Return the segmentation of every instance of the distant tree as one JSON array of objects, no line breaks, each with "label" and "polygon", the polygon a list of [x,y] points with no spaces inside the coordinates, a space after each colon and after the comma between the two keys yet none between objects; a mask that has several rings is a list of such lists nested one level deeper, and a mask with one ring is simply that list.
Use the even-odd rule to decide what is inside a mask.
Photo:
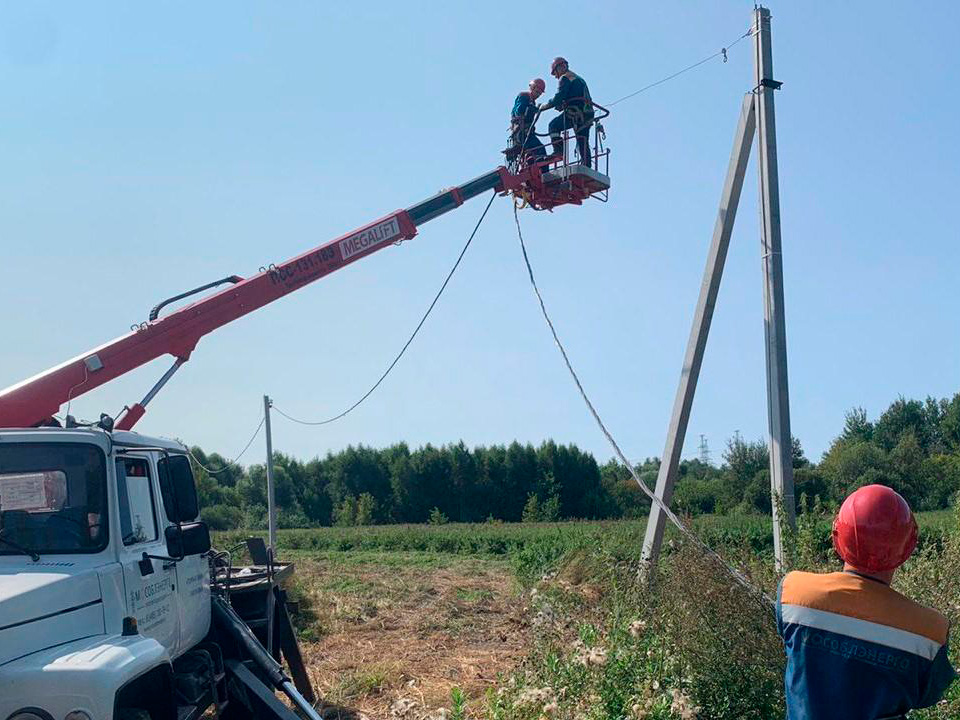
[{"label": "distant tree", "polygon": [[808,508],[812,508],[818,499],[822,505],[830,500],[830,495],[827,483],[820,469],[810,465],[794,470],[795,497],[798,511],[801,509],[799,501],[802,495],[806,495],[808,499]]},{"label": "distant tree", "polygon": [[210,529],[219,531],[236,529],[240,526],[243,519],[243,511],[238,507],[222,505],[213,505],[208,507],[202,507],[201,512],[201,519],[206,522]]},{"label": "distant tree", "polygon": [[889,460],[885,451],[871,442],[862,441],[846,442],[839,439],[835,441],[819,466],[832,498],[840,501],[854,490],[866,484],[877,483],[890,485],[893,481],[889,469]]},{"label": "distant tree", "polygon": [[940,422],[940,433],[947,451],[955,453],[960,453],[960,393],[958,393],[948,402],[944,401],[944,408]]},{"label": "distant tree", "polygon": [[924,460],[922,473],[925,486],[925,495],[923,503],[920,509],[938,509],[947,507],[951,503],[955,504],[960,493],[960,454],[940,454],[932,456]]},{"label": "distant tree", "polygon": [[530,492],[522,511],[521,522],[529,523],[540,522],[540,502],[537,494]]},{"label": "distant tree", "polygon": [[805,456],[800,440],[796,437],[792,437],[791,450],[791,455],[792,467],[795,469],[805,467],[810,465],[810,461]]},{"label": "distant tree", "polygon": [[873,430],[873,424],[867,420],[866,410],[861,407],[856,407],[847,412],[845,418],[845,424],[840,439],[847,442],[866,441],[872,440]]},{"label": "distant tree", "polygon": [[892,450],[898,443],[902,434],[909,430],[913,432],[921,447],[928,448],[931,434],[927,422],[927,415],[924,410],[924,405],[919,401],[906,399],[901,396],[889,406],[876,422],[872,439],[878,446],[887,451]]},{"label": "distant tree", "polygon": [[355,496],[351,495],[345,495],[336,506],[334,510],[334,525],[344,527],[357,525],[357,500]]},{"label": "distant tree", "polygon": [[449,521],[447,517],[438,507],[434,507],[430,512],[428,521],[430,525],[446,525]]},{"label": "distant tree", "polygon": [[368,492],[364,492],[357,498],[355,516],[355,524],[359,526],[371,525],[374,524],[377,512],[377,501],[372,494]]}]

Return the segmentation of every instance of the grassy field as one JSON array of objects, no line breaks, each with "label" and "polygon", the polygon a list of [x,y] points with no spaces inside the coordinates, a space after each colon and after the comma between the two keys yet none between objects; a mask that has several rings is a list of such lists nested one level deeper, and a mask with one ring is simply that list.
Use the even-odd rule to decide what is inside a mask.
[{"label": "grassy field", "polygon": [[[672,532],[653,588],[637,573],[644,521],[641,521],[336,528],[282,530],[277,534],[280,556],[298,563],[292,594],[299,604],[297,623],[312,678],[327,702],[366,717],[405,720],[468,718],[500,720],[659,718],[782,718],[782,652],[769,612],[736,586],[718,565]],[[960,620],[960,538],[953,512],[919,513],[921,548],[899,577],[900,589]],[[772,538],[769,518],[706,516],[693,521],[696,532],[765,591],[772,592],[778,579],[772,568]],[[830,518],[806,516],[791,541],[793,566],[821,570],[836,568],[829,546]],[[960,719],[960,695],[955,687],[948,703],[916,717]],[[218,548],[235,544],[251,533],[238,531],[215,534]]]}]

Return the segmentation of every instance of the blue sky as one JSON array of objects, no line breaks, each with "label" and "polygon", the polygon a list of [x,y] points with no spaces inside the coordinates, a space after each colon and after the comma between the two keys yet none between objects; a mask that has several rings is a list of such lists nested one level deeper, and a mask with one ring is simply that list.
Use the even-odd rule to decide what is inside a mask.
[{"label": "blue sky", "polygon": [[[513,97],[535,74],[547,79],[551,57],[563,53],[600,102],[612,100],[715,52],[749,27],[752,2],[551,4],[564,22],[530,11],[527,30],[515,24],[515,3],[18,3],[0,2],[2,283],[1,388],[125,332],[162,298],[232,273],[247,275],[497,166]],[[811,3],[772,3],[775,75],[785,83],[777,101],[788,346],[794,432],[816,459],[840,429],[846,409],[863,405],[873,417],[896,397],[949,396],[957,391],[960,350],[956,269],[960,264],[956,211],[960,178],[956,38],[960,9],[955,3]],[[611,202],[521,216],[533,262],[558,328],[600,411],[629,457],[660,454],[742,96],[752,85],[752,52],[746,40],[719,59],[617,106],[606,126],[613,153]],[[202,340],[191,360],[151,406],[138,430],[187,440],[230,456],[243,446],[259,419],[264,392],[289,414],[313,420],[340,412],[370,386],[410,334],[484,207],[480,199],[423,227],[415,240],[357,263]],[[415,344],[375,396],[341,422],[319,429],[274,421],[274,447],[305,458],[352,444],[435,443],[575,442],[604,460],[612,455],[565,374],[526,281],[508,200],[497,200],[462,266]],[[755,439],[767,433],[755,153],[753,154],[684,453],[693,456],[704,433],[716,460],[734,431]],[[72,413],[89,418],[138,400],[170,363],[165,358],[73,402]],[[260,460],[259,443],[243,460]]]}]

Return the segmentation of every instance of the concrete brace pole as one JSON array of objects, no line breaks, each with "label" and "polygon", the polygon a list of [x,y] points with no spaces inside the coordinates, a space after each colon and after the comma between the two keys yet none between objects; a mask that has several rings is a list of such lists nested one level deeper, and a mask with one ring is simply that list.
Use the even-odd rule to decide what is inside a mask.
[{"label": "concrete brace pole", "polygon": [[783,523],[795,528],[794,482],[792,464],[792,438],[790,420],[786,344],[777,152],[774,104],[774,91],[780,84],[773,80],[770,10],[759,6],[754,12],[754,34],[758,128],[758,153],[765,322],[765,336],[771,492],[775,500],[773,512],[774,551],[778,570],[784,570]]},{"label": "concrete brace pole", "polygon": [[[656,494],[668,507],[671,501],[691,409],[714,310],[756,127],[755,96],[749,92],[744,98],[714,230],[673,409],[656,485]],[[642,556],[651,566],[655,566],[658,560],[666,517],[660,507],[653,505],[646,528]]]},{"label": "concrete brace pole", "polygon": [[275,491],[273,469],[273,462],[272,437],[270,415],[270,409],[273,403],[268,396],[264,395],[265,432],[266,436],[266,463],[267,485],[268,522],[269,546],[275,555],[276,549],[276,518]]}]

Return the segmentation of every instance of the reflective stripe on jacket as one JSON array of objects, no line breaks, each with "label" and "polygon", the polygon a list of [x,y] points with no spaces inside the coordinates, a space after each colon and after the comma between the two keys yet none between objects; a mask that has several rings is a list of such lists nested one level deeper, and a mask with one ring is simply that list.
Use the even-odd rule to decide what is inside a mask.
[{"label": "reflective stripe on jacket", "polygon": [[956,676],[947,657],[948,622],[942,615],[909,599],[879,581],[848,572],[822,574],[791,572],[779,584],[777,608],[778,630],[784,641],[787,658],[785,681],[788,720],[873,720],[898,716],[911,709],[935,705]]}]

